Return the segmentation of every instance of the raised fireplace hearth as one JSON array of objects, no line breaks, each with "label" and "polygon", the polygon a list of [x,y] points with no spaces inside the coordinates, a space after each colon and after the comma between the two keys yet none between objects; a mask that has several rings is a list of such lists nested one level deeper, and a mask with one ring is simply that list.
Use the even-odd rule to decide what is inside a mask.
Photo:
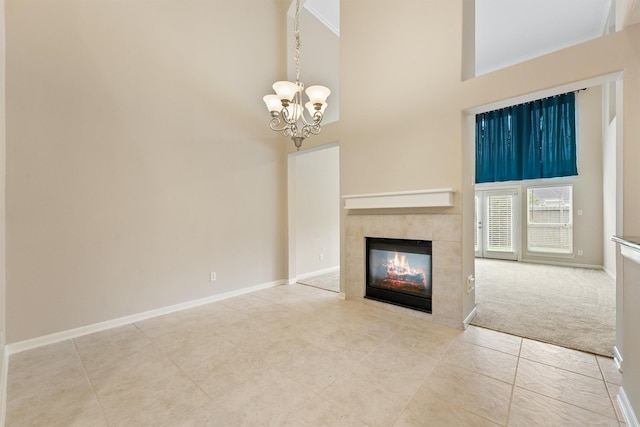
[{"label": "raised fireplace hearth", "polygon": [[366,237],[366,298],[393,304],[430,313],[432,309],[432,242],[423,240],[378,238]]}]

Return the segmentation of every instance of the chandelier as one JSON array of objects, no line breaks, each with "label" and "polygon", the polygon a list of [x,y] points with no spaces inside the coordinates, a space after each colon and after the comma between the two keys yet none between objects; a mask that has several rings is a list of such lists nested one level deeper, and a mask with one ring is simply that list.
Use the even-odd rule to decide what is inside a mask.
[{"label": "chandelier", "polygon": [[[275,131],[281,131],[293,141],[298,151],[304,139],[310,136],[319,134],[321,130],[320,124],[327,106],[326,99],[330,95],[330,91],[327,87],[316,85],[308,87],[305,92],[309,100],[303,107],[302,93],[305,88],[299,77],[300,73],[300,53],[299,12],[300,1],[296,0],[296,6],[294,22],[296,82],[280,81],[273,84],[273,88],[276,94],[264,95],[263,99],[271,115],[270,128]],[[310,117],[305,117],[305,107]]]}]

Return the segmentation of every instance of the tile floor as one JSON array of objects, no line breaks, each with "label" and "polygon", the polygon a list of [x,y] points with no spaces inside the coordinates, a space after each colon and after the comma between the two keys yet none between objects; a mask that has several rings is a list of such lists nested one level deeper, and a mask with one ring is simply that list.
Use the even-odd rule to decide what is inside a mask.
[{"label": "tile floor", "polygon": [[186,426],[618,426],[623,425],[614,399],[621,380],[612,360],[471,326],[464,332],[360,302],[339,300],[334,293],[302,285],[281,286],[12,355],[10,359],[8,383],[7,426]]}]

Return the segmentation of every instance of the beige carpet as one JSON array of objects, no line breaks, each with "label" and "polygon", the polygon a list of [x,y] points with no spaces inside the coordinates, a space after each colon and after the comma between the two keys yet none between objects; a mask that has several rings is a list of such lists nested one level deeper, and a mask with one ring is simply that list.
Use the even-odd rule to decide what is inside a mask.
[{"label": "beige carpet", "polygon": [[298,280],[297,283],[312,286],[323,289],[335,292],[340,292],[340,271],[338,270],[336,271],[316,276]]},{"label": "beige carpet", "polygon": [[484,259],[476,259],[476,300],[478,314],[471,324],[520,336],[605,356],[612,356],[615,339],[615,282],[601,270],[563,267]]}]

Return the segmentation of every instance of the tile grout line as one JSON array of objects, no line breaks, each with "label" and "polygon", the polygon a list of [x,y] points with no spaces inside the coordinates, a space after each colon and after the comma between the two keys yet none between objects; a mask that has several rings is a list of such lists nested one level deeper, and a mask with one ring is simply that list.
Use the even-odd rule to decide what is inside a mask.
[{"label": "tile grout line", "polygon": [[[594,381],[600,381],[604,385],[610,404],[611,402],[610,393],[606,386],[606,382],[596,354],[595,354],[573,349],[566,349],[568,350],[585,354],[592,356],[600,374],[600,378],[598,378],[568,369],[535,360],[529,357],[522,356],[522,348],[527,340],[558,347],[557,345],[534,340],[523,337],[518,364],[520,364],[520,359],[536,364],[566,372],[570,374],[577,375],[586,379]],[[602,413],[576,404],[563,399],[544,394],[538,391],[523,387],[520,388],[528,391],[553,400],[559,402],[596,414],[609,419],[610,417]],[[618,421],[617,412],[613,406],[614,419]]]},{"label": "tile grout line", "polygon": [[612,406],[616,421],[621,422],[617,405],[617,400],[612,394],[610,389],[607,384],[608,384],[601,365],[600,361],[596,356],[596,361],[600,370],[602,377],[603,383],[609,397],[610,402]]},{"label": "tile grout line", "polygon": [[141,330],[134,322],[134,325],[139,332],[148,340],[149,340],[156,349],[161,354],[169,360],[179,371],[183,375],[187,378],[201,391],[208,397],[211,402],[213,399],[194,379],[167,354],[158,346],[156,342],[145,334],[143,330]]},{"label": "tile grout line", "polygon": [[[416,392],[407,402],[400,412],[393,425],[399,421],[400,417],[414,398],[420,389],[424,386],[438,366],[443,361],[444,357],[455,341],[460,340],[465,343],[488,349],[495,350],[478,344],[465,341],[462,337],[463,332],[452,339],[447,347],[437,359],[437,361],[421,383]],[[445,402],[453,407],[458,408],[473,415],[486,420],[492,423],[496,422],[484,416],[468,410],[468,409],[451,402],[436,398]],[[505,381],[492,377],[489,375],[469,369],[465,367],[461,367],[461,368],[473,373],[501,382],[505,382]],[[513,383],[512,385],[512,394],[513,392]],[[514,383],[515,381],[515,375],[514,377]]]},{"label": "tile grout line", "polygon": [[71,338],[71,342],[82,367],[85,378],[89,384],[91,388],[93,395],[97,402],[100,409],[100,412],[107,426],[110,424],[106,416],[102,403],[97,394],[93,383],[90,378],[84,361],[79,351],[75,338]]},{"label": "tile grout line", "polygon": [[506,421],[505,426],[509,425],[511,414],[513,403],[513,399],[515,392],[518,373],[522,352],[523,342],[524,344],[524,338],[520,337],[520,344],[517,357],[517,362],[515,371],[513,381],[511,392],[509,400],[509,404],[507,412],[507,417]]}]

